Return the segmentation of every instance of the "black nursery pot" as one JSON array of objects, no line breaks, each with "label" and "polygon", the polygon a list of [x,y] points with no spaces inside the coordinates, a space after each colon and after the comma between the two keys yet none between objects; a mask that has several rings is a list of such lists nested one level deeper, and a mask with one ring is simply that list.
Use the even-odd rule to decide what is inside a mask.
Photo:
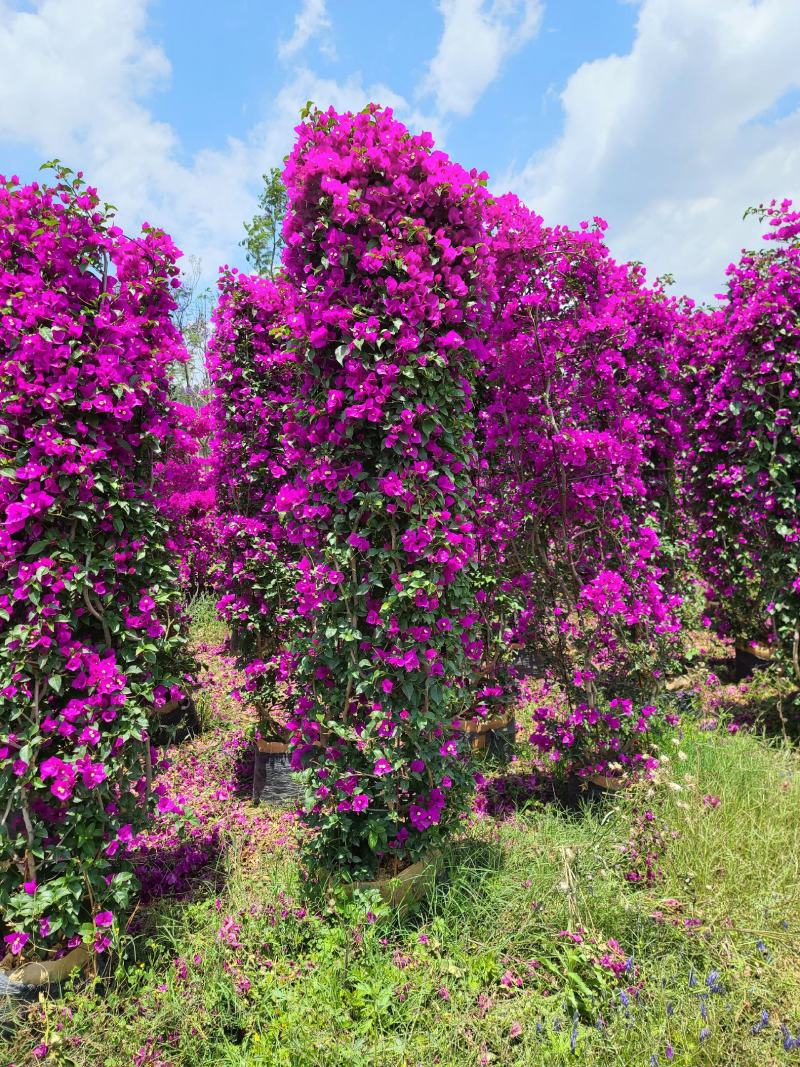
[{"label": "black nursery pot", "polygon": [[489,754],[499,760],[506,762],[513,756],[516,734],[516,721],[514,713],[510,710],[508,721],[487,733],[486,748]]},{"label": "black nursery pot", "polygon": [[252,802],[257,805],[262,802],[276,805],[296,802],[302,794],[302,787],[291,768],[288,742],[277,739],[259,740],[254,743],[254,769],[252,795]]},{"label": "black nursery pot", "polygon": [[160,708],[152,718],[153,738],[157,744],[166,744],[180,742],[200,733],[200,722],[195,703],[191,696],[187,696],[179,701],[171,701]]},{"label": "black nursery pot", "polygon": [[540,678],[544,675],[546,664],[532,649],[520,644],[512,644],[511,648],[515,651],[512,662],[513,671],[519,676]]}]

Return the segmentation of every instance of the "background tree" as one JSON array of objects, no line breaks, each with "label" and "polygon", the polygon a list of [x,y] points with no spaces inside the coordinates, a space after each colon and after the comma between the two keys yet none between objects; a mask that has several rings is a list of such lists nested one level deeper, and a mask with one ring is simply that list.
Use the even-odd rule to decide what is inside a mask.
[{"label": "background tree", "polygon": [[279,167],[273,167],[263,175],[264,188],[259,198],[259,210],[250,223],[244,222],[246,237],[240,243],[246,251],[246,258],[258,275],[273,277],[279,261],[282,244],[282,226],[287,204],[287,197]]},{"label": "background tree", "polygon": [[198,256],[187,256],[180,274],[180,286],[174,290],[175,309],[172,315],[172,321],[182,335],[188,359],[173,370],[172,392],[177,400],[198,410],[204,406],[210,383],[207,367],[207,350],[211,335],[210,324],[213,296],[208,287],[200,288],[203,273],[202,262]]}]

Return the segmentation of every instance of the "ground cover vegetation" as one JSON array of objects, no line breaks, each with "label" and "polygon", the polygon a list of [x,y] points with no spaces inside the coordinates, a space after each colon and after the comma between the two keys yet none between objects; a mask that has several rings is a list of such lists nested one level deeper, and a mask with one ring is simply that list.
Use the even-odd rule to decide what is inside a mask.
[{"label": "ground cover vegetation", "polygon": [[[800,1056],[798,778],[800,387],[800,217],[786,200],[759,208],[766,240],[730,267],[719,304],[699,307],[610,255],[600,217],[573,228],[548,224],[511,194],[494,196],[484,173],[465,170],[378,105],[352,115],[306,108],[282,174],[272,170],[243,243],[255,274],[223,269],[200,390],[185,370],[203,349],[179,330],[185,295],[171,240],[155,228],[127,236],[84,179],[57,164],[39,184],[0,179],[0,620],[0,931],[7,1062],[178,1064],[780,1063]],[[258,752],[295,773],[295,796],[283,805],[253,803]],[[49,990],[26,984],[26,964],[53,964],[80,949],[84,966]],[[393,889],[419,870],[425,889],[402,902]]]}]

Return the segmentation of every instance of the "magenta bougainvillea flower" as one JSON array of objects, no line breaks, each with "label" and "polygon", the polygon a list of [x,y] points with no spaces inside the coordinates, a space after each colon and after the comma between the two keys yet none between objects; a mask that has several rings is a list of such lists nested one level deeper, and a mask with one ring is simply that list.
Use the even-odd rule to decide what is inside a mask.
[{"label": "magenta bougainvillea flower", "polygon": [[[641,270],[613,261],[602,239],[606,224],[599,219],[576,230],[548,226],[510,194],[492,204],[494,276],[497,289],[481,415],[480,546],[485,587],[479,599],[485,629],[501,647],[512,639],[533,650],[549,680],[561,686],[558,698],[537,707],[532,741],[562,775],[603,771],[608,762],[653,764],[645,752],[654,695],[677,628],[679,603],[661,543],[674,461],[684,435],[679,415],[680,387],[669,382],[678,357],[669,344],[681,308],[657,290],[647,289]],[[494,693],[486,689],[484,702],[488,708]]]},{"label": "magenta bougainvillea flower", "polygon": [[285,715],[276,709],[277,683],[290,673],[284,658],[287,642],[295,630],[294,600],[307,586],[307,572],[299,569],[304,541],[313,537],[315,510],[309,509],[309,521],[302,528],[286,529],[279,517],[291,503],[306,503],[306,491],[285,481],[294,457],[284,446],[284,423],[290,419],[297,398],[296,357],[280,340],[293,320],[293,293],[286,283],[224,271],[220,280],[220,299],[214,315],[214,332],[209,354],[209,368],[214,390],[212,408],[216,427],[212,443],[213,476],[217,505],[215,542],[220,560],[215,580],[220,615],[231,625],[240,663],[247,673],[246,690],[260,711],[262,734],[286,739]]},{"label": "magenta bougainvillea flower", "polygon": [[[460,823],[475,781],[463,737],[464,719],[489,720],[512,703],[525,670],[511,653],[522,650],[542,677],[521,684],[534,709],[530,743],[551,775],[583,776],[654,767],[653,730],[678,721],[658,700],[680,628],[683,563],[691,557],[703,573],[712,621],[722,633],[768,642],[800,680],[800,467],[797,428],[800,418],[800,216],[787,201],[762,209],[769,243],[728,269],[728,290],[715,310],[672,298],[638,266],[614,261],[599,217],[576,228],[549,226],[511,194],[493,198],[482,173],[465,171],[435,147],[429,134],[412,135],[388,110],[372,104],[359,114],[305,111],[283,173],[288,197],[282,269],[271,279],[222,270],[208,365],[214,393],[200,411],[169,399],[169,364],[186,358],[173,315],[177,250],[159,230],[128,238],[80,177],[60,169],[52,186],[0,180],[0,812],[0,896],[12,955],[84,942],[103,952],[135,888],[134,863],[146,896],[180,884],[206,862],[226,824],[214,813],[193,837],[173,830],[188,815],[187,797],[204,809],[209,775],[224,775],[213,796],[232,799],[231,762],[243,759],[250,734],[240,730],[219,759],[189,757],[186,768],[204,780],[186,789],[153,758],[147,716],[181,697],[190,678],[180,600],[213,588],[236,654],[236,694],[257,706],[262,735],[290,741],[292,767],[303,776],[307,852],[315,869],[364,879],[428,856]],[[628,880],[655,878],[655,851],[647,852]],[[220,939],[235,946],[239,927],[225,921]],[[182,856],[168,876],[162,851]],[[251,826],[241,804],[227,818]]]},{"label": "magenta bougainvillea flower", "polygon": [[148,715],[155,705],[181,696],[188,672],[176,579],[167,545],[170,531],[150,489],[154,463],[172,439],[168,365],[184,356],[180,336],[170,320],[177,277],[176,250],[167,236],[148,227],[136,238],[126,237],[81,177],[58,169],[54,185],[19,185],[16,179],[0,179],[0,525],[0,749],[0,902],[14,952],[53,945],[53,939],[92,943],[96,922],[126,906],[135,885],[129,866],[112,846],[124,826],[140,825],[147,811]]},{"label": "magenta bougainvillea flower", "polygon": [[757,210],[760,218],[769,225],[765,246],[744,256],[728,268],[728,285],[720,308],[697,314],[686,331],[691,345],[685,373],[693,388],[691,448],[685,458],[688,509],[694,521],[693,548],[706,589],[710,616],[719,631],[743,642],[768,643],[796,681],[800,681],[800,456],[797,427],[800,421],[800,216],[788,200]]},{"label": "magenta bougainvillea flower", "polygon": [[213,588],[219,556],[216,540],[218,531],[213,463],[209,451],[214,425],[210,403],[198,409],[185,404],[172,402],[171,412],[174,423],[174,437],[167,450],[165,460],[155,466],[155,493],[161,510],[170,522],[170,537],[168,546],[174,554],[184,595],[188,599]]},{"label": "magenta bougainvillea flower", "polygon": [[[464,692],[458,683],[483,650],[474,605],[475,383],[484,355],[491,271],[484,231],[485,177],[467,173],[434,149],[430,135],[411,136],[390,112],[372,106],[359,115],[311,112],[301,126],[284,175],[289,196],[283,273],[275,282],[224,275],[212,369],[218,390],[218,500],[232,546],[220,609],[249,635],[256,697],[267,668],[291,683],[294,763],[307,768],[306,821],[326,830],[313,836],[311,848],[327,863],[359,876],[373,873],[382,857],[412,860],[425,852],[458,821],[472,777],[450,729],[453,716],[463,710]],[[270,634],[285,642],[279,652],[266,641]]]}]

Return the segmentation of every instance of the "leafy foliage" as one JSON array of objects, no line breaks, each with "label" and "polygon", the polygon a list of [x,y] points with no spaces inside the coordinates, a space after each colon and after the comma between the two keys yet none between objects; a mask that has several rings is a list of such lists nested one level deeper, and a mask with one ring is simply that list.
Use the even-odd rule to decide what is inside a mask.
[{"label": "leafy foliage", "polygon": [[356,877],[372,876],[380,865],[418,860],[458,824],[472,776],[451,724],[470,698],[461,683],[483,656],[475,601],[474,475],[474,388],[484,345],[487,246],[483,235],[484,177],[464,172],[433,147],[430,135],[412,136],[388,111],[371,106],[359,114],[309,113],[284,171],[290,207],[285,230],[285,272],[297,302],[287,320],[299,370],[295,411],[286,427],[286,450],[294,453],[293,476],[282,485],[275,500],[291,540],[303,546],[295,609],[300,622],[291,671],[301,693],[293,721],[296,765],[306,762],[306,820],[318,830],[308,848],[325,869]]},{"label": "leafy foliage", "polygon": [[694,330],[694,357],[686,369],[694,388],[694,433],[687,461],[690,504],[698,528],[694,544],[713,614],[720,629],[743,641],[769,642],[796,682],[800,682],[800,458],[800,377],[800,214],[786,201],[760,209],[759,218],[769,223],[768,246],[747,254],[729,268],[726,300],[717,311],[700,316]]},{"label": "leafy foliage", "polygon": [[29,941],[44,949],[65,939],[107,945],[106,927],[130,899],[135,883],[120,854],[147,812],[148,717],[161,704],[181,696],[187,679],[182,621],[165,520],[150,490],[155,461],[172,437],[168,400],[168,364],[184,357],[171,317],[176,250],[167,236],[150,228],[134,239],[126,237],[80,176],[58,167],[54,185],[19,185],[14,178],[0,181],[0,447],[2,451],[0,559],[0,898],[13,952]]},{"label": "leafy foliage", "polygon": [[245,222],[244,226],[246,235],[240,244],[245,250],[247,259],[256,274],[261,276],[272,277],[275,273],[280,260],[280,253],[282,246],[282,226],[287,204],[287,197],[280,169],[274,166],[263,175],[264,187],[258,199],[259,210],[249,223]]},{"label": "leafy foliage", "polygon": [[558,686],[559,698],[540,703],[531,740],[564,775],[604,772],[610,763],[653,767],[646,745],[649,727],[657,717],[654,702],[678,625],[679,598],[670,588],[667,560],[661,555],[659,515],[653,500],[664,497],[670,467],[684,434],[674,405],[681,400],[680,387],[669,380],[675,359],[665,341],[671,337],[679,307],[644,286],[641,270],[613,261],[603,240],[604,221],[577,229],[551,228],[510,194],[492,204],[492,246],[496,284],[489,374],[482,393],[481,424],[484,463],[480,489],[483,566],[500,581],[497,587],[515,605],[506,634],[534,653],[548,681]]}]

